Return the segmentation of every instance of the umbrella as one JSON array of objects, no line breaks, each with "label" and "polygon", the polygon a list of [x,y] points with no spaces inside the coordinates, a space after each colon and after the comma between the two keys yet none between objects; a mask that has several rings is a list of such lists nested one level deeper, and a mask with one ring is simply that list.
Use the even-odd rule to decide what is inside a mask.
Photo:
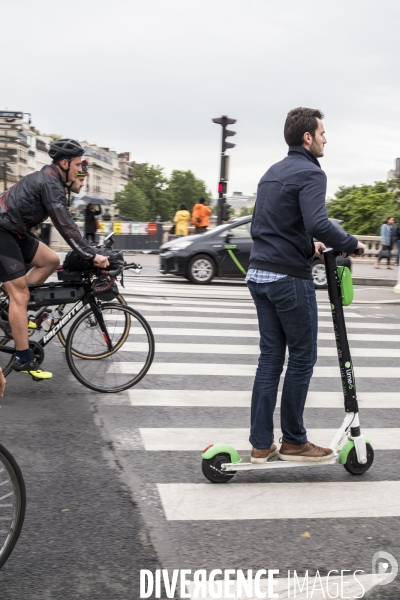
[{"label": "umbrella", "polygon": [[86,195],[79,199],[81,200],[81,201],[89,204],[89,203],[97,205],[107,205],[111,204],[112,201],[98,196],[92,195]]}]

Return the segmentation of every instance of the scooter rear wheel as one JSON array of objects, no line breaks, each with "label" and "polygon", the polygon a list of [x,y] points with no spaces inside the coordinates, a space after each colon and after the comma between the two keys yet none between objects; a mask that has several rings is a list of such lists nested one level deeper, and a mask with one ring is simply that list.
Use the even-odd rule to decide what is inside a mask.
[{"label": "scooter rear wheel", "polygon": [[231,459],[230,455],[226,453],[216,454],[212,459],[202,459],[202,471],[204,475],[210,482],[215,483],[225,483],[229,481],[233,478],[236,473],[236,471],[225,472],[221,471],[221,465],[224,463],[230,463]]},{"label": "scooter rear wheel", "polygon": [[374,459],[374,452],[372,446],[368,443],[366,444],[367,452],[367,463],[363,464],[360,464],[357,459],[356,450],[354,446],[350,451],[347,458],[346,463],[344,463],[344,467],[350,474],[355,475],[361,475],[368,471],[372,464]]}]

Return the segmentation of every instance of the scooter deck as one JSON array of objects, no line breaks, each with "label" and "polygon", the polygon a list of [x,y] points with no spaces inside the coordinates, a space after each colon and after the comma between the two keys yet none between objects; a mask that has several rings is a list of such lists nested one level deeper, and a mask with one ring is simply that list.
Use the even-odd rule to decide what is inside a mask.
[{"label": "scooter deck", "polygon": [[339,455],[335,453],[330,460],[318,462],[296,461],[283,461],[276,457],[265,463],[261,463],[255,464],[251,463],[249,455],[241,457],[241,462],[237,463],[223,463],[221,466],[221,471],[226,472],[234,471],[259,470],[298,467],[312,467],[328,465],[333,465],[338,463]]}]

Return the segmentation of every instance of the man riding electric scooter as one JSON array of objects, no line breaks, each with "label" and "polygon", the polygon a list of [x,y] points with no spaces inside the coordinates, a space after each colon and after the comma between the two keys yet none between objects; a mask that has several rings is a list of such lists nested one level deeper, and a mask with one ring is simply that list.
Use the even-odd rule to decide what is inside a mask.
[{"label": "man riding electric scooter", "polygon": [[[316,295],[312,278],[310,261],[317,250],[325,245],[350,255],[358,248],[366,248],[355,237],[344,232],[328,219],[326,207],[326,176],[317,160],[324,155],[325,139],[322,111],[299,107],[288,112],[283,135],[289,147],[288,156],[269,168],[259,183],[251,230],[254,243],[251,254],[247,282],[257,310],[260,334],[260,355],[252,395],[250,441],[252,445],[251,463],[265,463],[278,453],[274,440],[273,419],[280,378],[284,365],[286,349],[290,352],[282,391],[281,406],[282,443],[279,451],[279,458],[286,461],[322,462],[332,459],[334,450],[317,446],[308,440],[303,421],[303,413],[309,385],[317,355],[317,335],[318,321]],[[313,238],[321,241],[314,243]]]}]

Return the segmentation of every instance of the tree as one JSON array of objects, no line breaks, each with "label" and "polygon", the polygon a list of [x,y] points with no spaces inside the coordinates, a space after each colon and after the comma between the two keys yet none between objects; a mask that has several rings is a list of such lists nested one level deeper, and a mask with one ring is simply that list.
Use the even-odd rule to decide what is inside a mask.
[{"label": "tree", "polygon": [[250,215],[252,215],[254,210],[254,206],[252,207],[242,206],[240,209],[240,211],[239,216],[242,217]]},{"label": "tree", "polygon": [[148,202],[148,216],[145,220],[155,220],[158,216],[163,220],[168,220],[171,215],[171,208],[169,204],[169,198],[166,192],[168,180],[163,174],[163,170],[160,166],[156,166],[145,164],[136,164],[131,173],[131,181],[144,195]]},{"label": "tree", "polygon": [[143,221],[145,222],[149,220],[150,210],[150,205],[149,200],[144,193],[135,183],[131,181],[125,186],[124,190],[115,194],[115,204],[119,211],[122,219],[133,221]]},{"label": "tree", "polygon": [[330,202],[327,206],[329,217],[343,220],[342,226],[350,233],[357,235],[380,235],[380,227],[388,216],[393,216],[396,222],[400,222],[400,207],[395,198],[395,193],[386,182],[376,182],[372,185],[366,185],[346,187],[340,187],[336,195],[336,199]]},{"label": "tree", "polygon": [[207,190],[205,182],[197,178],[191,170],[186,171],[174,170],[171,175],[167,191],[171,207],[175,212],[183,202],[191,213],[193,207],[198,201],[200,197],[204,197],[210,205],[211,199],[211,195]]}]

